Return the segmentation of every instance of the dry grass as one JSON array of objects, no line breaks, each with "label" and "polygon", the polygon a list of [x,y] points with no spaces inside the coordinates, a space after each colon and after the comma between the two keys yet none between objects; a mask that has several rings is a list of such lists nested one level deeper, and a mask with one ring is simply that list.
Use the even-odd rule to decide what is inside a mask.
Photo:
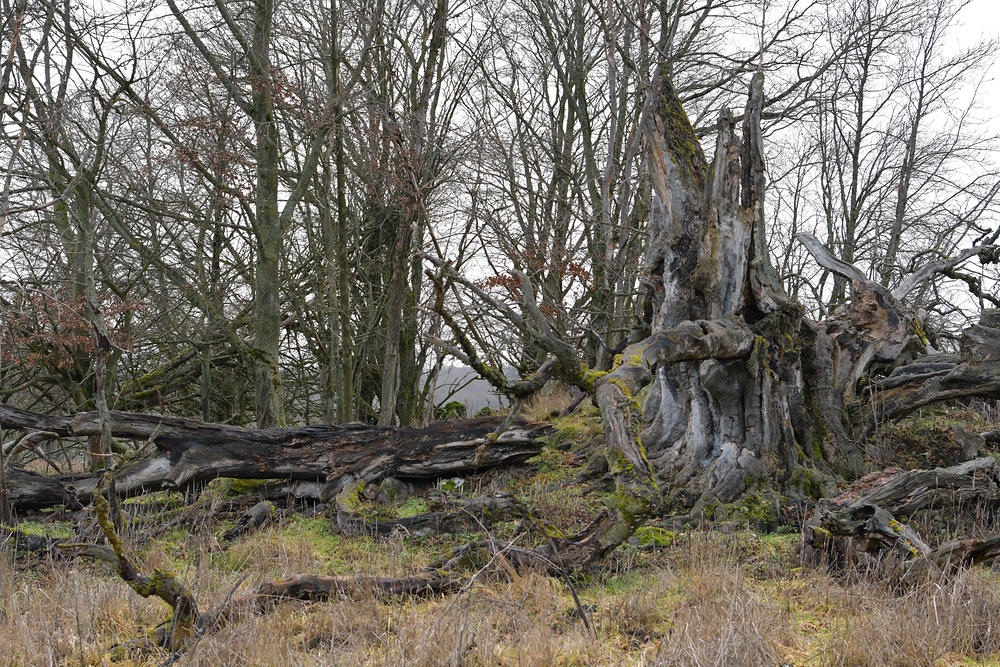
[{"label": "dry grass", "polygon": [[568,388],[560,382],[550,382],[543,389],[525,403],[521,414],[530,421],[549,421],[572,403],[573,399]]},{"label": "dry grass", "polygon": [[[606,573],[576,584],[595,633],[591,635],[581,620],[564,581],[532,573],[499,581],[479,581],[459,594],[426,600],[355,598],[312,604],[286,602],[265,615],[242,611],[224,627],[199,639],[179,665],[407,665],[416,667],[511,665],[742,665],[995,665],[1000,643],[1000,579],[989,569],[966,573],[949,582],[914,591],[895,592],[870,582],[843,583],[817,571],[799,568],[794,553],[794,535],[762,539],[749,533],[725,535],[705,532],[681,535],[669,549],[622,551]],[[28,561],[6,553],[0,560],[0,665],[107,665],[113,645],[137,637],[163,620],[167,610],[161,602],[137,598],[106,566],[56,560]],[[402,539],[378,542],[355,537],[353,549],[333,555],[348,540],[319,531],[316,523],[289,520],[224,550],[194,537],[188,552],[175,543],[150,545],[145,563],[171,567],[183,575],[205,607],[220,600],[243,572],[232,564],[242,562],[251,574],[246,585],[300,571],[327,573],[406,571],[427,555],[428,544],[407,549]],[[123,665],[161,665],[164,654],[119,662]]]},{"label": "dry grass", "polygon": [[[604,569],[574,581],[593,633],[588,630],[564,580],[530,573],[506,578],[482,577],[458,594],[427,599],[378,599],[368,596],[311,604],[285,602],[264,615],[241,610],[225,625],[199,639],[176,664],[193,666],[252,665],[275,667],[308,665],[507,666],[780,666],[813,667],[877,665],[921,666],[1000,665],[1000,577],[990,569],[979,569],[919,590],[895,591],[861,575],[844,581],[798,563],[795,535],[760,536],[749,532],[705,532],[678,533],[669,548],[620,548]],[[116,663],[110,659],[114,645],[139,637],[165,618],[169,610],[161,601],[139,599],[105,564],[15,554],[0,545],[0,665],[161,665],[167,655],[135,656]],[[203,517],[190,531],[181,527],[149,541],[138,531],[126,532],[126,538],[146,568],[165,567],[183,578],[205,609],[218,603],[245,574],[244,589],[295,573],[401,575],[419,569],[470,536],[390,539],[348,538],[331,533],[328,521],[289,514],[261,532],[226,545],[216,539],[227,526]],[[593,497],[579,498],[579,488],[550,489],[552,478],[572,477],[570,456],[555,451],[535,464],[535,479],[494,475],[484,485],[511,488],[552,524],[568,530],[594,510]],[[151,515],[162,510],[150,503]]]},{"label": "dry grass", "polygon": [[819,665],[883,665],[893,667],[928,666],[952,664],[996,664],[1000,643],[1000,590],[995,574],[988,571],[966,572],[952,580],[910,591],[893,593],[872,585],[856,584],[831,597],[838,600],[832,610],[829,636]]}]

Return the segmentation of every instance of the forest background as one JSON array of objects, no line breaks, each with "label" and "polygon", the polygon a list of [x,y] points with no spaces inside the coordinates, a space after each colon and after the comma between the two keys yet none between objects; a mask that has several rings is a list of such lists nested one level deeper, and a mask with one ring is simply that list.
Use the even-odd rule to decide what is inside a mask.
[{"label": "forest background", "polygon": [[[989,109],[996,46],[986,34],[990,4],[918,1],[585,3],[390,3],[255,3],[228,5],[16,3],[4,4],[2,280],[1,396],[24,408],[73,412],[100,408],[157,411],[237,424],[377,423],[415,425],[434,417],[437,373],[452,360],[433,285],[424,272],[441,259],[495,297],[520,309],[521,289],[511,271],[525,273],[552,328],[578,348],[588,367],[604,369],[634,324],[642,289],[639,272],[651,186],[637,129],[657,62],[667,65],[699,136],[710,143],[721,106],[741,107],[749,75],[759,67],[767,74],[765,113],[770,251],[786,291],[820,317],[847,300],[847,281],[813,263],[793,235],[812,232],[836,255],[891,288],[913,267],[990,235],[995,226],[997,129]],[[914,298],[932,342],[944,350],[970,311],[995,300],[995,277],[978,268],[935,279]],[[474,295],[453,286],[444,296],[492,366],[530,375],[544,359],[541,352]]]}]

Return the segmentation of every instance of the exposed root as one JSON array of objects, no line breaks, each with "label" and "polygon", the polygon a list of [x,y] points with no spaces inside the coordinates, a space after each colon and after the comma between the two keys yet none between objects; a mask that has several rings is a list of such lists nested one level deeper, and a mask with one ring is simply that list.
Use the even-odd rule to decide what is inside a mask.
[{"label": "exposed root", "polygon": [[916,584],[951,576],[963,568],[985,563],[1000,557],[1000,536],[950,541],[934,547],[925,542],[913,528],[899,521],[923,510],[949,508],[954,511],[975,504],[996,505],[1000,500],[1000,467],[994,458],[982,458],[948,468],[899,472],[881,476],[871,475],[859,481],[859,490],[850,489],[837,499],[821,501],[803,533],[803,555],[806,560],[842,571],[864,563],[879,562],[904,584]]}]

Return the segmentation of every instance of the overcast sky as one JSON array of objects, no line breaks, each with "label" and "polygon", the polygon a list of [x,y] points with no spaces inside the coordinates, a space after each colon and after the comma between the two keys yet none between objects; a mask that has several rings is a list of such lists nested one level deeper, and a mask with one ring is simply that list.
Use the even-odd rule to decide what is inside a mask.
[{"label": "overcast sky", "polygon": [[[965,43],[969,43],[986,38],[1000,39],[1000,0],[972,0],[959,16],[962,24],[954,31],[957,37]],[[994,65],[987,81],[984,81],[980,94],[983,98],[981,114],[985,114],[985,120],[991,124],[994,134],[1000,134],[1000,75],[1000,61]]]}]

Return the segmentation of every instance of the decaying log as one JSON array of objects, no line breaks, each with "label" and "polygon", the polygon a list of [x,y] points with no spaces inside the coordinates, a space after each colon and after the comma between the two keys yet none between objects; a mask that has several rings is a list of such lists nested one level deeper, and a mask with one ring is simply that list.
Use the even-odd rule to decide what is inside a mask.
[{"label": "decaying log", "polygon": [[238,517],[232,528],[222,535],[224,540],[232,540],[247,534],[264,526],[273,518],[275,510],[274,504],[266,500],[262,500],[254,505]]},{"label": "decaying log", "polygon": [[960,340],[961,354],[939,354],[927,355],[911,363],[897,367],[886,377],[871,386],[862,400],[848,407],[852,414],[861,416],[861,435],[867,435],[874,427],[874,419],[892,419],[905,416],[926,405],[942,401],[975,396],[990,399],[1000,399],[1000,317],[997,310],[983,310],[979,323],[963,331]]},{"label": "decaying log", "polygon": [[950,467],[931,470],[914,470],[900,474],[862,494],[856,502],[884,507],[897,517],[909,517],[921,510],[935,508],[964,507],[976,502],[994,503],[1000,500],[1000,473],[996,458],[984,457]]},{"label": "decaying log", "polygon": [[73,476],[68,475],[48,476],[24,469],[12,464],[5,472],[7,489],[10,505],[13,510],[40,509],[62,505],[76,509],[80,504],[72,488],[74,483],[81,479],[90,481],[91,475]]},{"label": "decaying log", "polygon": [[490,496],[461,499],[454,503],[455,508],[429,512],[416,516],[397,519],[377,519],[369,518],[357,512],[347,503],[338,498],[336,517],[336,526],[343,534],[350,535],[365,534],[375,536],[406,535],[420,536],[430,534],[472,532],[488,529],[498,522],[520,518],[525,512],[510,496]]},{"label": "decaying log", "polygon": [[904,581],[924,581],[953,573],[960,568],[987,562],[1000,556],[1000,536],[983,539],[954,540],[932,548],[914,529],[900,521],[926,510],[966,511],[974,505],[996,508],[1000,503],[1000,466],[995,458],[985,457],[947,468],[908,471],[890,470],[863,477],[838,498],[821,500],[803,532],[803,555],[806,560],[818,564],[824,563],[838,570],[857,565],[863,560],[873,558],[881,562],[887,554],[894,556],[893,565]]},{"label": "decaying log", "polygon": [[[1000,399],[1000,360],[970,361],[953,364],[950,368],[942,367],[931,373],[918,373],[908,377],[898,375],[889,377],[884,387],[876,385],[869,394],[875,398],[868,401],[868,412],[876,411],[882,419],[903,417],[926,405],[938,402],[975,396],[990,399]],[[859,407],[858,411],[864,411],[866,407]]]},{"label": "decaying log", "polygon": [[[334,498],[346,480],[378,481],[389,476],[411,479],[436,479],[521,462],[541,452],[547,425],[520,422],[496,437],[502,417],[436,423],[422,429],[377,427],[358,424],[339,426],[312,426],[287,429],[257,430],[162,416],[111,412],[110,425],[113,437],[151,443],[149,452],[121,466],[115,473],[115,490],[122,496],[163,489],[180,489],[221,477],[251,479],[284,479],[312,484],[305,491],[314,493],[320,483],[319,500]],[[10,499],[15,510],[88,503],[99,480],[97,475],[69,476],[44,476],[12,468],[8,482]],[[47,416],[0,404],[0,426],[10,429],[43,430],[65,437],[89,436],[101,433],[96,412],[65,416]]]}]

